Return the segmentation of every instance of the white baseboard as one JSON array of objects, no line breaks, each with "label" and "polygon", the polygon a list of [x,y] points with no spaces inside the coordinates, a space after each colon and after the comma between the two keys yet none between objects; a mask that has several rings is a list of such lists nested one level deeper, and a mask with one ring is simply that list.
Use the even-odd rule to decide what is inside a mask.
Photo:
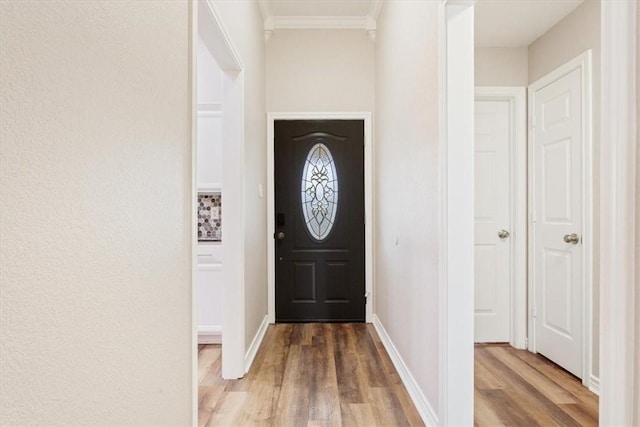
[{"label": "white baseboard", "polygon": [[400,355],[392,341],[378,318],[374,313],[373,318],[373,324],[402,381],[408,392],[420,415],[427,426],[439,426],[438,418],[436,413],[422,391]]},{"label": "white baseboard", "polygon": [[222,344],[222,326],[198,326],[198,344]]},{"label": "white baseboard", "polygon": [[589,379],[589,384],[588,389],[595,394],[599,396],[599,378],[593,375],[591,375]]},{"label": "white baseboard", "polygon": [[254,360],[269,325],[268,316],[265,316],[251,344],[247,350],[245,358],[245,373],[248,372]]}]

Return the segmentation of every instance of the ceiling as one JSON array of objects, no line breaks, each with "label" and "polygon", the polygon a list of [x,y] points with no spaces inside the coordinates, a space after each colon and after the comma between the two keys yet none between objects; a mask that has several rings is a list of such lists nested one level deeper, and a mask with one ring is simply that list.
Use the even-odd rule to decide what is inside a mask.
[{"label": "ceiling", "polygon": [[366,16],[370,10],[372,1],[368,0],[268,0],[267,2],[274,16],[361,16]]},{"label": "ceiling", "polygon": [[[485,47],[523,47],[529,45],[581,4],[584,0],[477,0],[475,4],[475,32],[476,46]],[[265,23],[265,29],[267,33],[280,28],[348,28],[369,30],[373,40],[375,36],[376,21],[379,11],[386,1],[401,1],[399,0],[259,0]]]},{"label": "ceiling", "polygon": [[581,4],[584,0],[478,0],[475,4],[475,45],[481,47],[523,47],[528,46]]}]

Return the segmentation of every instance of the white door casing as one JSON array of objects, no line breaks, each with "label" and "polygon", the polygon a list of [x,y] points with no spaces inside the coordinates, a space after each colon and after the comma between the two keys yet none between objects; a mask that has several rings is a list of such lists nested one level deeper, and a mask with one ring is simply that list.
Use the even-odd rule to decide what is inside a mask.
[{"label": "white door casing", "polygon": [[[526,285],[527,281],[526,264],[526,222],[527,196],[526,129],[526,89],[522,87],[475,87],[476,109],[475,174],[475,342],[508,342],[515,348],[522,349],[526,348]],[[509,232],[509,237],[501,238],[497,235],[502,230]]]},{"label": "white door casing", "polygon": [[532,301],[533,351],[539,352],[585,381],[589,378],[588,371],[590,351],[589,333],[591,329],[590,278],[591,265],[590,246],[584,244],[590,240],[590,158],[589,75],[590,51],[533,84],[529,89],[530,113],[530,182],[531,188],[530,269],[532,289]]},{"label": "white door casing", "polygon": [[474,243],[475,269],[474,342],[508,342],[510,338],[510,318],[509,313],[510,301],[511,251],[510,245],[511,223],[511,206],[513,202],[510,189],[510,114],[508,101],[475,100],[475,238]]}]

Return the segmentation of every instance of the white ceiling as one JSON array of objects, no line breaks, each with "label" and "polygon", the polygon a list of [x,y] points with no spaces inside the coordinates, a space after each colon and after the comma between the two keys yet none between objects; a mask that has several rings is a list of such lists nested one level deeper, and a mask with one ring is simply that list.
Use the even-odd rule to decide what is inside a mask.
[{"label": "white ceiling", "polygon": [[584,0],[478,0],[475,4],[475,45],[481,47],[521,47],[528,46],[581,4]]},{"label": "white ceiling", "polygon": [[[581,4],[584,0],[477,0],[475,4],[475,45],[481,47],[526,47],[534,41]],[[375,30],[378,12],[385,2],[402,0],[259,0],[265,22],[265,31],[281,28],[360,28],[370,30]]]},{"label": "white ceiling", "polygon": [[271,11],[274,16],[298,16],[302,17],[315,16],[327,17],[328,16],[355,16],[362,17],[367,15],[371,7],[372,0],[266,0],[269,6]]}]

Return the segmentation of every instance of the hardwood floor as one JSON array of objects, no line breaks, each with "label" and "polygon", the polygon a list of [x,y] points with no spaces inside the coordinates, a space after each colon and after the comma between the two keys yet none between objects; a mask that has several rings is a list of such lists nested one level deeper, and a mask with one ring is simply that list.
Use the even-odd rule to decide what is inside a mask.
[{"label": "hardwood floor", "polygon": [[499,426],[503,425],[526,426],[598,426],[598,397],[585,388],[578,379],[543,357],[526,351],[516,350],[507,345],[477,345],[475,351],[475,426]]},{"label": "hardwood floor", "polygon": [[[219,345],[199,345],[198,366],[199,394],[199,426],[367,426],[424,425],[373,327],[365,324],[279,324],[270,326],[250,372],[241,380],[227,381],[221,380],[221,349]],[[598,426],[598,398],[584,387],[579,380],[543,357],[505,345],[480,345],[475,348],[475,426]]]},{"label": "hardwood floor", "polygon": [[278,324],[270,326],[259,352],[249,373],[241,380],[227,381],[221,380],[221,347],[216,345],[199,346],[198,365],[199,395],[199,426],[369,426],[424,425],[373,327],[365,324]]}]

